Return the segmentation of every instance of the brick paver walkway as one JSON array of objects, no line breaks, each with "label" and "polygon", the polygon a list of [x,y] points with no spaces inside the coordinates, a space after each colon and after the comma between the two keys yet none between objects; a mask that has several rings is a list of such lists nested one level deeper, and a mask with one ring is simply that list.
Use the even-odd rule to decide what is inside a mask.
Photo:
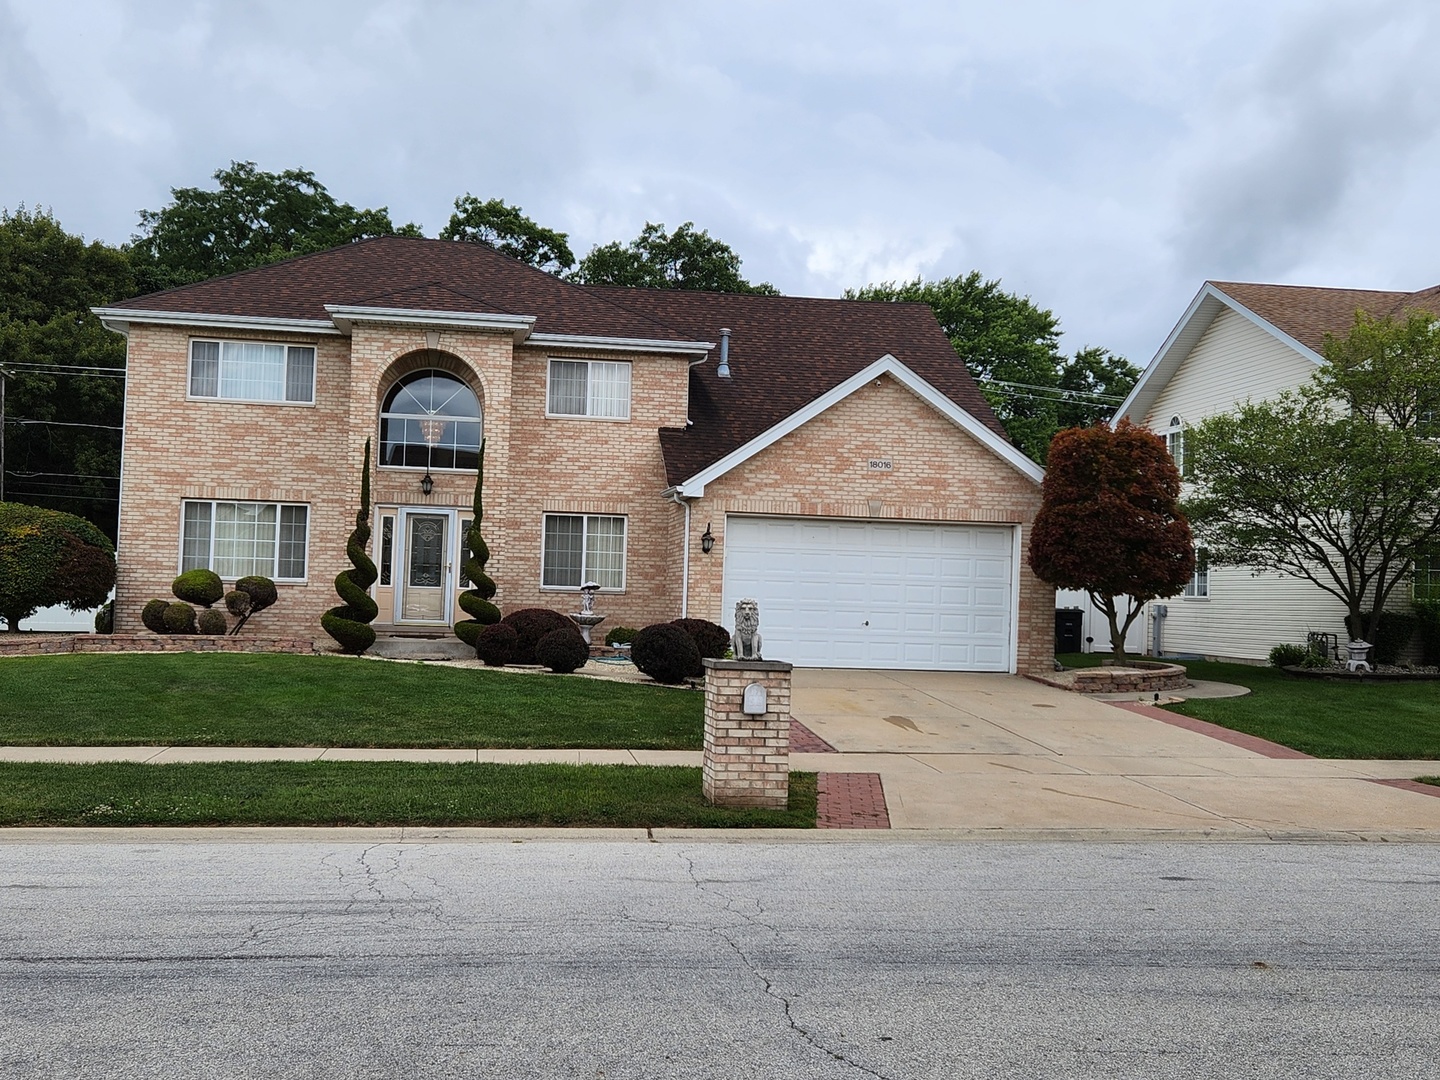
[{"label": "brick paver walkway", "polygon": [[835,753],[839,752],[833,746],[810,730],[802,723],[792,717],[790,727],[790,740],[789,749],[791,753]]},{"label": "brick paver walkway", "polygon": [[817,828],[872,829],[890,829],[890,823],[880,773],[831,773],[818,773]]}]

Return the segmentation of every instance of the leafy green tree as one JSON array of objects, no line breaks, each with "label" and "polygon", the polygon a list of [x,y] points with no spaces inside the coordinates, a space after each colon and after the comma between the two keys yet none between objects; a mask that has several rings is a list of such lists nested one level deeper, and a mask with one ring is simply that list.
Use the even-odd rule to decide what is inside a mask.
[{"label": "leafy green tree", "polygon": [[887,282],[845,291],[846,299],[927,303],[1004,426],[1012,441],[1033,459],[1043,464],[1052,438],[1060,428],[1090,424],[1108,417],[1134,384],[1140,372],[1126,361],[1098,348],[1085,348],[1068,360],[1059,349],[1060,327],[1055,315],[1027,298],[1004,291],[998,279],[987,280],[974,270],[967,275],[931,281]]},{"label": "leafy green tree", "polygon": [[1430,314],[1413,314],[1401,322],[1359,314],[1346,338],[1326,336],[1324,366],[1300,390],[1208,418],[1187,431],[1186,450],[1195,494],[1186,507],[1212,563],[1245,566],[1310,581],[1345,605],[1348,633],[1374,642],[1382,610],[1411,575],[1415,560],[1440,545],[1440,449],[1435,422],[1440,413],[1440,321]]},{"label": "leafy green tree", "polygon": [[508,205],[498,198],[483,201],[468,193],[455,199],[455,211],[440,235],[441,239],[486,243],[502,253],[552,274],[570,270],[575,264],[575,258],[569,247],[567,234],[544,228],[524,215],[520,207]]},{"label": "leafy green tree", "polygon": [[60,605],[77,612],[102,605],[114,585],[116,568],[112,544],[90,522],[70,514],[34,506],[0,502],[0,614],[12,632],[19,630],[21,621],[41,608]]},{"label": "leafy green tree", "polygon": [[140,210],[140,232],[132,238],[131,254],[143,292],[199,281],[374,236],[421,235],[418,225],[394,226],[385,207],[363,210],[335,200],[309,170],[296,169],[270,174],[251,162],[234,162],[214,173],[218,189],[174,188],[171,203],[159,211]]},{"label": "leafy green tree", "polygon": [[580,263],[572,278],[582,284],[778,295],[778,290],[768,283],[751,284],[740,275],[741,260],[729,245],[696,228],[693,222],[685,222],[671,233],[662,224],[646,223],[639,236],[628,244],[617,242],[595,247]]},{"label": "leafy green tree", "polygon": [[1180,593],[1194,572],[1195,558],[1190,528],[1179,506],[1180,477],[1161,438],[1123,419],[1114,429],[1105,424],[1059,431],[1052,442],[1042,492],[1042,504],[1031,533],[1028,561],[1038,578],[1061,589],[1084,589],[1108,619],[1113,656],[1123,658],[1126,634],[1147,601]]},{"label": "leafy green tree", "polygon": [[67,233],[51,213],[21,207],[13,213],[0,209],[0,368],[7,370],[4,437],[4,497],[83,516],[110,537],[115,537],[126,351],[124,338],[105,330],[90,309],[134,294],[134,279],[125,253],[117,248]]}]

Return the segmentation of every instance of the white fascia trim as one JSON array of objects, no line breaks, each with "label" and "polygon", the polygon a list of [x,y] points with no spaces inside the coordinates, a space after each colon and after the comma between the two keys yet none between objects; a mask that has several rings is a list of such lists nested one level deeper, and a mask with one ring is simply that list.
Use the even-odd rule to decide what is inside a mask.
[{"label": "white fascia trim", "polygon": [[337,335],[341,333],[331,321],[319,320],[156,311],[122,308],[92,307],[91,311],[99,317],[107,328],[126,335],[131,322],[216,328],[275,330],[300,333]]},{"label": "white fascia trim", "polygon": [[555,334],[551,333],[533,333],[528,339],[528,344],[560,349],[612,350],[660,353],[705,355],[715,347],[714,343],[699,341],[683,341]]},{"label": "white fascia trim", "polygon": [[528,335],[536,320],[536,316],[524,316],[499,313],[461,312],[326,304],[325,308],[340,331],[348,333],[354,322],[365,322],[421,326],[439,328],[491,329],[513,333],[522,338]]},{"label": "white fascia trim", "polygon": [[[1128,418],[1134,423],[1143,418],[1133,415],[1136,406],[1153,380],[1159,375],[1162,367],[1167,367],[1166,379],[1172,373],[1166,364],[1178,342],[1207,301],[1212,301],[1229,308],[1317,365],[1323,364],[1323,357],[1235,300],[1208,281],[1197,294],[1126,398],[1113,415],[1113,419]],[[1154,393],[1158,395],[1163,386],[1156,386]]]},{"label": "white fascia trim", "polygon": [[705,485],[719,478],[881,376],[889,375],[946,418],[1018,471],[1039,485],[1045,470],[891,355],[887,354],[787,417],[782,421],[705,469],[675,487],[676,492],[685,497],[694,498],[703,497]]}]

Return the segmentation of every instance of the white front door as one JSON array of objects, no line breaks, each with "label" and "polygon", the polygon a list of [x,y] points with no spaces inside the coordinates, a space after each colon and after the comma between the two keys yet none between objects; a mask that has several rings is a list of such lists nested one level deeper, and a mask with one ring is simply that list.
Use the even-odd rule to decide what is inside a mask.
[{"label": "white front door", "polygon": [[396,590],[396,621],[403,623],[449,624],[453,575],[452,552],[455,512],[443,510],[400,509],[397,523],[400,543],[398,586]]},{"label": "white front door", "polygon": [[759,601],[763,656],[804,666],[985,671],[1011,671],[1014,654],[1014,526],[728,516],[725,535],[723,619],[729,625],[736,601],[749,596]]}]

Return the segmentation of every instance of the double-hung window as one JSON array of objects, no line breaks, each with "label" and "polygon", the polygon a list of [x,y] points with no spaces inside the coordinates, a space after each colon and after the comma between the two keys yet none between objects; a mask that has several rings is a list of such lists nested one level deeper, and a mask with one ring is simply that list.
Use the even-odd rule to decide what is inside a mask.
[{"label": "double-hung window", "polygon": [[1209,580],[1208,551],[1204,549],[1197,549],[1196,554],[1196,565],[1192,577],[1185,587],[1183,596],[1191,598],[1209,598]]},{"label": "double-hung window", "polygon": [[232,580],[251,575],[262,575],[278,581],[301,581],[305,579],[308,541],[308,509],[307,505],[228,501],[184,501],[182,512],[182,542],[181,571],[202,568],[212,570],[225,580]]},{"label": "double-hung window", "polygon": [[1170,421],[1164,437],[1166,444],[1166,448],[1182,477],[1188,477],[1190,473],[1186,452],[1185,426],[1180,416],[1173,416]]},{"label": "double-hung window", "polygon": [[631,364],[626,362],[582,361],[550,360],[546,409],[549,415],[629,420],[630,414],[631,380]]},{"label": "double-hung window", "polygon": [[190,346],[189,393],[190,397],[252,402],[277,402],[313,404],[316,350],[310,346],[291,346],[261,342],[193,339]]},{"label": "double-hung window", "polygon": [[542,567],[542,586],[549,588],[578,588],[587,581],[594,581],[606,590],[623,590],[625,586],[626,519],[622,516],[551,514],[544,517]]}]

